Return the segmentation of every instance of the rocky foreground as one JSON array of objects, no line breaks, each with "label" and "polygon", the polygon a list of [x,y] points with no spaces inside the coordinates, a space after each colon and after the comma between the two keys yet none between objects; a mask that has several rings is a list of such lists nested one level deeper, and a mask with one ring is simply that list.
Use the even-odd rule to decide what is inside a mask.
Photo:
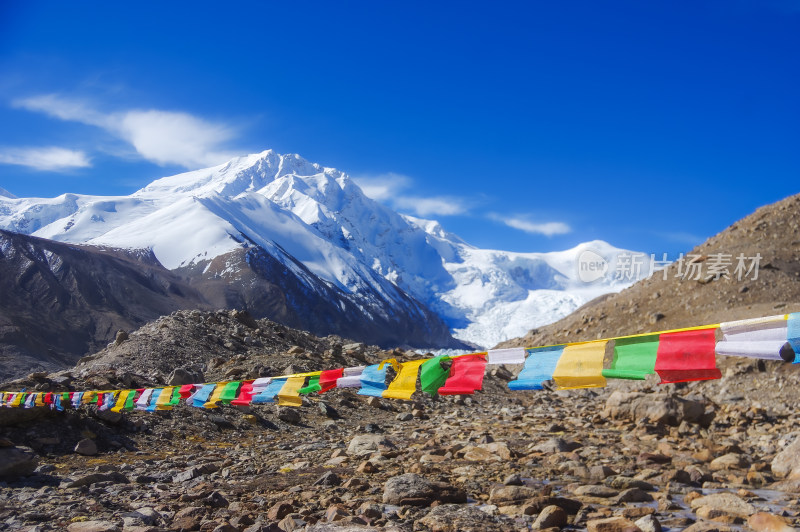
[{"label": "rocky foreground", "polygon": [[[800,374],[797,367],[753,361],[725,359],[721,381],[683,385],[614,382],[609,388],[589,391],[509,392],[505,385],[519,367],[489,367],[483,392],[468,397],[428,398],[407,402],[358,396],[354,390],[337,390],[304,399],[303,407],[290,409],[268,406],[203,410],[182,406],[168,412],[112,414],[86,406],[77,411],[0,409],[0,530],[136,531],[179,530],[229,531],[362,530],[377,528],[408,531],[558,530],[629,531],[791,530],[800,525]],[[35,375],[2,388],[84,389],[88,386],[142,386],[193,379],[241,378],[370,362],[391,357],[416,358],[421,355],[399,351],[387,352],[332,337],[320,339],[238,313],[176,313],[130,335],[68,372]],[[203,341],[230,352],[228,357],[204,355]],[[170,359],[157,355],[168,348]]]}]

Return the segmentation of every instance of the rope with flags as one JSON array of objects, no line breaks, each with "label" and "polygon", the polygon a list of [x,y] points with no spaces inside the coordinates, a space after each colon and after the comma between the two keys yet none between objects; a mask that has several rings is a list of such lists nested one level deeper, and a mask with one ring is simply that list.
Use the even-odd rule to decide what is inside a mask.
[{"label": "rope with flags", "polygon": [[[303,395],[327,393],[335,388],[358,388],[359,395],[408,400],[418,391],[428,395],[466,395],[481,390],[487,365],[522,364],[523,368],[515,380],[508,382],[509,390],[543,390],[547,381],[552,381],[558,390],[605,387],[608,379],[643,380],[656,373],[663,384],[718,379],[722,376],[716,364],[716,356],[735,356],[800,363],[800,313],[774,316],[597,340],[527,348],[508,348],[451,356],[439,356],[402,362],[392,358],[376,364],[238,381],[227,381],[136,389],[57,392],[0,392],[0,407],[47,407],[60,411],[93,403],[98,409],[117,412],[170,410],[181,403],[200,408],[211,409],[224,405],[244,406],[273,403],[283,406],[301,406]],[[394,369],[394,378],[387,384],[389,367]]]}]

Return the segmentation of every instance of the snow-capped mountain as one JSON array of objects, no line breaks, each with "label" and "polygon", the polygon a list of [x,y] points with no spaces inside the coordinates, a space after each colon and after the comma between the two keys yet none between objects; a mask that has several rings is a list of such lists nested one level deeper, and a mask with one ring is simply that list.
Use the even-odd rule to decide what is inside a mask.
[{"label": "snow-capped mountain", "polygon": [[560,253],[519,253],[478,249],[445,231],[437,222],[403,216],[367,197],[346,173],[309,162],[296,155],[280,155],[270,150],[236,159],[219,166],[159,179],[129,196],[108,197],[65,194],[52,199],[0,197],[0,229],[58,241],[114,248],[149,250],[169,270],[202,270],[203,274],[236,280],[244,266],[235,260],[222,269],[212,260],[256,247],[270,255],[313,290],[319,290],[318,279],[349,296],[351,302],[387,315],[395,311],[423,315],[427,306],[444,319],[455,337],[485,347],[561,318],[591,298],[626,286],[607,276],[592,283],[580,282],[577,265],[582,253],[588,251],[605,258],[613,272],[614,257],[623,251],[597,240]]}]

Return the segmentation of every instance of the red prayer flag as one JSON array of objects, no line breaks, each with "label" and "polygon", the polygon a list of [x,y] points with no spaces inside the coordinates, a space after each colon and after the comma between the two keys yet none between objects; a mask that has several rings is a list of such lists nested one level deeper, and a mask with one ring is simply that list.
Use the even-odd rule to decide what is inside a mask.
[{"label": "red prayer flag", "polygon": [[660,334],[655,370],[661,378],[663,383],[669,383],[717,379],[721,378],[721,371],[716,367],[715,348],[715,334],[716,328],[703,329]]},{"label": "red prayer flag", "polygon": [[318,393],[322,393],[332,389],[336,387],[337,380],[343,376],[344,368],[337,368],[339,369],[327,370],[321,372],[319,380],[319,384],[321,388]]},{"label": "red prayer flag", "polygon": [[240,389],[238,397],[229,403],[233,405],[244,406],[250,405],[252,400],[253,394],[253,381],[248,381],[243,383]]},{"label": "red prayer flag", "polygon": [[47,404],[52,404],[54,401],[53,397],[53,393],[49,392],[44,395],[44,403]]},{"label": "red prayer flag", "polygon": [[451,395],[472,394],[477,390],[482,389],[482,382],[484,377],[485,367],[487,363],[485,354],[473,354],[453,358],[449,376],[442,387],[437,391],[441,395]]},{"label": "red prayer flag", "polygon": [[191,396],[194,386],[194,384],[184,384],[186,385],[182,385],[179,389],[179,394],[181,398],[182,399],[186,399]]}]

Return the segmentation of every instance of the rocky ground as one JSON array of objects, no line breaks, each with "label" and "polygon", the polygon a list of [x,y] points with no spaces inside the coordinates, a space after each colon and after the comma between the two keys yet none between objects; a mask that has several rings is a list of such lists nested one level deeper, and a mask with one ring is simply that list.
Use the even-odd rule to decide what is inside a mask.
[{"label": "rocky ground", "polygon": [[[505,384],[519,367],[488,367],[484,391],[468,397],[420,398],[412,402],[363,397],[348,389],[305,398],[302,408],[288,409],[272,405],[204,410],[183,406],[164,412],[112,414],[87,406],[61,413],[43,410],[0,409],[0,530],[136,531],[179,530],[229,531],[364,530],[377,528],[408,531],[561,530],[631,531],[676,530],[789,530],[800,525],[800,366],[725,358],[721,381],[683,385],[614,382],[606,390],[509,392]],[[193,312],[175,313],[131,333],[68,372],[34,375],[1,388],[81,389],[162,384],[187,379],[212,380],[250,378],[420,355],[398,350],[389,352],[331,337],[321,339],[237,312]]]}]

